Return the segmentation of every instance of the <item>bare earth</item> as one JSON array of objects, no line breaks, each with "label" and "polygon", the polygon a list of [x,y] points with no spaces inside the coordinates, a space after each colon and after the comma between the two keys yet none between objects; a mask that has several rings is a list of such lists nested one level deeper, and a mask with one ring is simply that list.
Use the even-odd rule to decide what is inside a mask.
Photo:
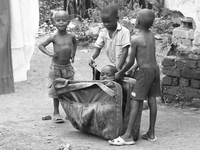
[{"label": "bare earth", "polygon": [[[71,144],[71,150],[128,150],[132,149],[139,150],[200,150],[200,111],[195,109],[179,109],[172,106],[167,106],[159,102],[158,105],[158,113],[156,129],[158,140],[157,142],[150,142],[140,139],[132,146],[128,146],[118,147],[109,145],[107,141],[101,138],[95,136],[82,133],[74,128],[69,121],[66,120],[64,124],[54,124],[51,120],[43,121],[41,117],[48,115],[52,115],[52,100],[47,97],[47,79],[50,62],[50,58],[46,56],[37,49],[37,43],[45,37],[41,37],[37,39],[35,51],[31,63],[31,69],[28,73],[28,80],[21,82],[15,84],[16,93],[0,96],[0,118],[1,116],[0,125],[0,150],[58,150],[60,145]],[[76,73],[75,80],[92,80],[92,75],[91,69],[88,65],[88,59],[92,52],[85,49],[83,50],[78,50],[74,65]],[[148,113],[149,110],[144,110],[143,113],[140,132],[143,133],[147,130],[149,118]],[[107,63],[104,51],[101,56],[97,61],[98,67],[100,68]],[[65,118],[65,113],[60,106],[61,114]],[[52,50],[52,45],[48,47]]]}]

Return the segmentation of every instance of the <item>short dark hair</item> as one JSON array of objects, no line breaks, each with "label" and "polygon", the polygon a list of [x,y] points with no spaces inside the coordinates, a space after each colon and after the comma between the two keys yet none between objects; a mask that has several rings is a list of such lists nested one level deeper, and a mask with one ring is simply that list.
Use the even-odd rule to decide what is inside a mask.
[{"label": "short dark hair", "polygon": [[104,8],[101,10],[101,14],[105,14],[103,13],[108,14],[109,14],[115,17],[118,17],[118,10],[116,6],[112,4],[113,5],[109,5]]},{"label": "short dark hair", "polygon": [[153,24],[155,17],[155,15],[153,11],[148,9],[141,9],[138,13],[137,17],[139,20],[139,22],[143,27],[150,28]]}]

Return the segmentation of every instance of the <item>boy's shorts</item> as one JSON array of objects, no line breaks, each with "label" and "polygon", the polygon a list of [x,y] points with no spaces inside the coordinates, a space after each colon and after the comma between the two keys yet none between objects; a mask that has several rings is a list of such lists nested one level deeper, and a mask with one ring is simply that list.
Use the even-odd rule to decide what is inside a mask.
[{"label": "boy's shorts", "polygon": [[133,92],[131,94],[132,98],[136,100],[145,100],[149,98],[147,97],[153,97],[160,96],[161,92],[160,91],[160,73],[158,65],[157,67],[149,68],[140,68],[138,71],[136,79],[136,84],[135,84]]},{"label": "boy's shorts", "polygon": [[57,96],[55,90],[53,86],[53,81],[54,83],[55,79],[60,78],[68,79],[70,80],[74,80],[74,76],[75,72],[73,66],[70,64],[72,63],[65,65],[63,65],[51,64],[49,74],[49,78],[48,87],[49,91],[48,92],[48,96],[52,98],[57,98]]}]

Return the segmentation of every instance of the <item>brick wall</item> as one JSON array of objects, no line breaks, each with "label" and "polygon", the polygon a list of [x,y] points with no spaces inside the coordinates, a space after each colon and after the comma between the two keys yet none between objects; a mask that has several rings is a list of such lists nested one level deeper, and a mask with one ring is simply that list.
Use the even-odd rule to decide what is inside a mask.
[{"label": "brick wall", "polygon": [[162,93],[163,93],[162,97],[164,101],[169,103],[174,102],[184,101],[185,102],[190,101],[194,98],[200,98],[200,49],[196,48],[193,48],[194,30],[180,27],[174,29],[173,32],[172,40],[173,44],[178,46],[177,47],[176,52],[174,56],[167,56],[163,59],[162,64],[162,71],[164,75],[162,82]]}]

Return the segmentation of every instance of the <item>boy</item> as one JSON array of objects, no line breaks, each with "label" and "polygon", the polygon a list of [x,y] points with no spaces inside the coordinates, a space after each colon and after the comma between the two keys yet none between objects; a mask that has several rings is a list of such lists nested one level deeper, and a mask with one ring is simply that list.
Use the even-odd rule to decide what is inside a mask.
[{"label": "boy", "polygon": [[[53,81],[57,78],[63,78],[73,80],[74,78],[74,69],[71,64],[71,61],[73,64],[76,51],[77,45],[75,36],[67,33],[66,29],[68,24],[69,24],[69,18],[66,12],[62,10],[60,10],[55,13],[53,18],[54,20],[55,25],[57,29],[56,33],[51,36],[41,43],[38,47],[42,52],[50,57],[52,57],[52,62],[50,67],[49,78],[49,96],[54,99],[53,100],[54,109],[53,116],[53,121],[56,123],[63,123],[64,121],[61,117],[59,111],[59,102],[58,98],[55,94],[55,92],[52,85]],[[53,52],[48,51],[45,47],[51,43],[53,43]]]},{"label": "boy", "polygon": [[115,75],[116,79],[121,79],[126,71],[134,64],[134,60],[136,59],[139,70],[136,79],[136,83],[133,91],[131,94],[133,100],[131,102],[131,108],[128,126],[125,133],[120,137],[113,140],[109,140],[109,143],[113,145],[129,145],[134,143],[131,132],[137,117],[139,109],[143,104],[143,100],[148,99],[148,102],[150,110],[150,125],[148,131],[141,138],[151,141],[156,141],[157,139],[155,132],[155,126],[157,111],[156,96],[160,96],[160,79],[159,68],[156,61],[155,46],[155,42],[154,35],[149,29],[152,25],[154,21],[155,17],[153,11],[147,9],[143,9],[138,12],[137,18],[137,24],[139,28],[139,34],[131,40],[131,49],[130,58],[126,65]]},{"label": "boy", "polygon": [[111,65],[107,65],[103,67],[100,74],[100,80],[114,80],[115,78],[115,74],[118,70],[113,66]]},{"label": "boy", "polygon": [[94,64],[94,60],[98,57],[100,53],[102,48],[105,48],[107,56],[110,62],[119,70],[121,69],[124,64],[128,53],[128,49],[130,45],[130,33],[128,29],[120,25],[118,22],[119,17],[118,16],[118,11],[116,7],[117,6],[111,5],[102,9],[101,14],[101,18],[103,23],[105,27],[106,28],[102,29],[95,44],[95,50],[93,54],[90,59],[89,64],[92,68]]}]

